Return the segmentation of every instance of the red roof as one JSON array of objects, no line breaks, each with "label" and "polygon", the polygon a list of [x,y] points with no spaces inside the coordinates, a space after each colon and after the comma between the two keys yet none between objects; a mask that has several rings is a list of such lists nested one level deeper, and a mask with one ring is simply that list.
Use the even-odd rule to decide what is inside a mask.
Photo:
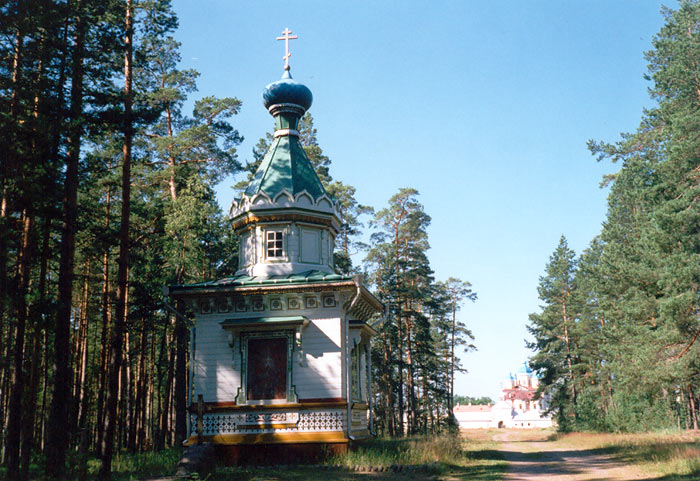
[{"label": "red roof", "polygon": [[534,400],[536,389],[522,386],[517,387],[512,389],[504,389],[504,399],[509,400]]},{"label": "red roof", "polygon": [[458,405],[454,407],[454,412],[486,412],[491,411],[492,407],[491,405]]}]

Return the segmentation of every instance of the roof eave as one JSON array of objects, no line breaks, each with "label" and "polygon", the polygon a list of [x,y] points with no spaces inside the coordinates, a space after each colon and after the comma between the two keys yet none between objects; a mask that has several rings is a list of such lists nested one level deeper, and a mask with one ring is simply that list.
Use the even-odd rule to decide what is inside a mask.
[{"label": "roof eave", "polygon": [[197,297],[209,295],[219,295],[223,293],[235,293],[248,294],[260,292],[280,292],[298,290],[305,287],[314,287],[314,289],[349,287],[355,287],[353,280],[338,280],[336,281],[303,281],[287,282],[283,284],[276,284],[267,282],[254,285],[232,285],[234,284],[215,286],[200,286],[194,285],[190,286],[176,285],[167,287],[170,296],[177,298],[193,297]]}]

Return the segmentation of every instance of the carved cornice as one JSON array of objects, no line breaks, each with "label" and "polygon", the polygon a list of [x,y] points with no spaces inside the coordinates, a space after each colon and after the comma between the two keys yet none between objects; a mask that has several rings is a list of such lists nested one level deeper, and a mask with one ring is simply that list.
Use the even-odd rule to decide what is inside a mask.
[{"label": "carved cornice", "polygon": [[232,226],[236,234],[253,224],[281,222],[285,221],[300,222],[306,222],[312,224],[323,226],[331,228],[336,236],[339,230],[330,217],[321,217],[317,215],[305,214],[297,212],[295,213],[284,213],[280,212],[263,214],[259,213],[248,212],[234,219]]}]

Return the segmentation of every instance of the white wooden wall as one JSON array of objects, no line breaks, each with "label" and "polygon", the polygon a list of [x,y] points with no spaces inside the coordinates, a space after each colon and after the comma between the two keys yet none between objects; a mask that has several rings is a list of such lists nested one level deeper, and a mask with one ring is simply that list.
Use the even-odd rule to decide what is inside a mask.
[{"label": "white wooden wall", "polygon": [[[304,315],[311,321],[303,331],[302,338],[303,365],[299,365],[299,356],[295,354],[293,366],[293,381],[299,399],[336,398],[342,397],[341,323],[340,309],[320,309],[287,311],[273,315]],[[197,394],[203,394],[203,402],[234,402],[240,383],[240,340],[235,338],[233,348],[229,346],[229,332],[221,327],[219,323],[226,319],[263,316],[273,316],[271,312],[257,313],[250,312],[242,314],[236,313],[197,315],[195,357],[193,365],[193,401],[197,399]],[[314,319],[313,315],[325,317]]]}]

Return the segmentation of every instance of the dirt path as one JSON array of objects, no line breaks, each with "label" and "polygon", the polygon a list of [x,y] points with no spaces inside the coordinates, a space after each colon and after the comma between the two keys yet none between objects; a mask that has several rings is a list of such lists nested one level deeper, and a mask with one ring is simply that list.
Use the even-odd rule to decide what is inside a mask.
[{"label": "dirt path", "polygon": [[522,431],[505,431],[494,435],[493,439],[499,443],[499,449],[508,463],[505,479],[511,481],[551,480],[558,481],[608,480],[617,481],[640,479],[651,479],[655,477],[614,459],[610,456],[596,453],[591,450],[581,449],[574,449],[556,444],[556,442],[524,436]]}]

